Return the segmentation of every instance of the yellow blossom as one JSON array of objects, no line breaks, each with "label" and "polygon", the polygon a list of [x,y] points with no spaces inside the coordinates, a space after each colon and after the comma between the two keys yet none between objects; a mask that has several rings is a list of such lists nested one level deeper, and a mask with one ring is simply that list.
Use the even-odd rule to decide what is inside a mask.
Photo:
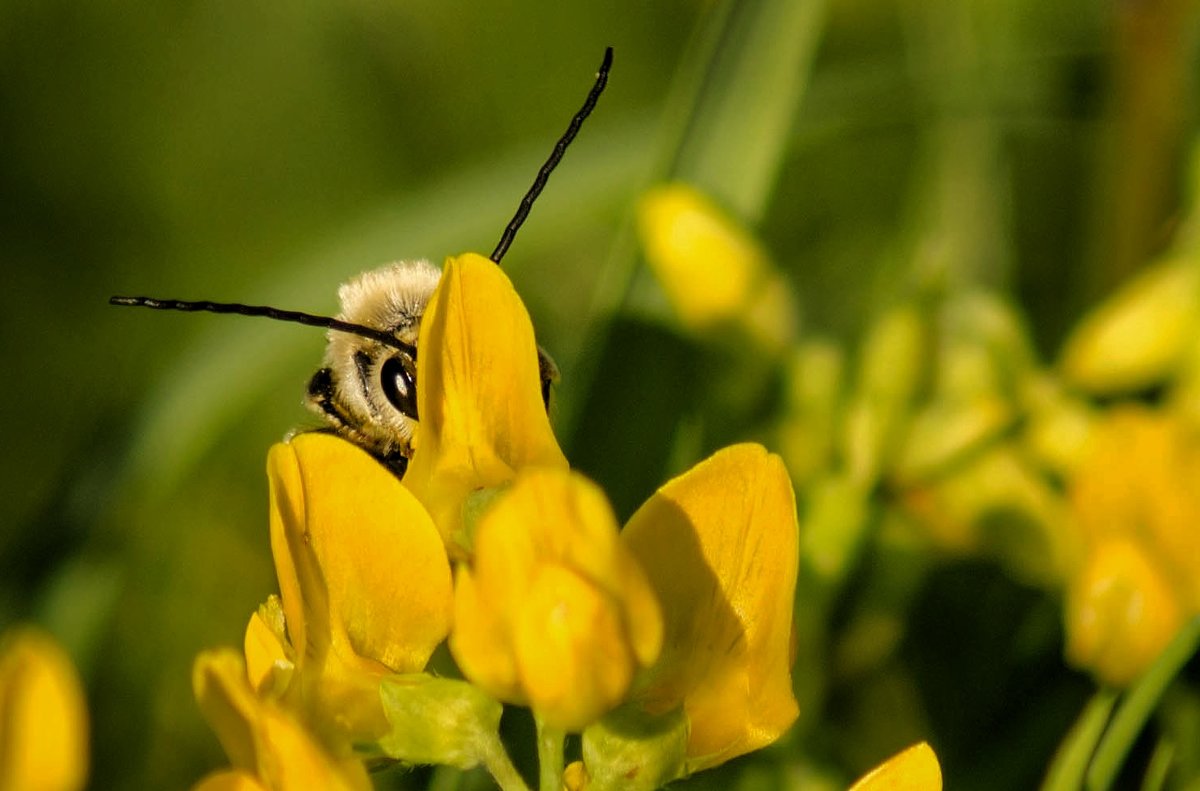
[{"label": "yellow blossom", "polygon": [[512,481],[518,470],[531,465],[565,469],[567,464],[553,435],[542,398],[538,354],[531,321],[510,281],[496,263],[471,253],[447,260],[439,286],[430,300],[421,323],[417,367],[417,394],[419,421],[414,440],[415,451],[403,482],[425,506],[453,553],[464,554],[470,540],[463,533],[462,508],[473,491],[497,488]]},{"label": "yellow blossom", "polygon": [[662,654],[633,698],[649,714],[663,714],[681,705],[689,723],[686,772],[696,772],[764,746],[778,738],[799,715],[790,678],[793,598],[797,579],[799,533],[793,490],[781,460],[758,445],[744,444],[725,448],[665,485],[633,515],[621,538],[641,562],[662,607],[665,628]]},{"label": "yellow blossom", "polygon": [[1125,407],[1116,409],[1098,425],[1070,486],[1071,503],[1081,545],[1080,556],[1068,583],[1066,606],[1067,656],[1072,662],[1091,669],[1102,681],[1125,686],[1150,665],[1187,619],[1200,612],[1200,496],[1194,484],[1200,474],[1200,436],[1182,418],[1142,408]]},{"label": "yellow blossom", "polygon": [[203,712],[216,733],[234,769],[209,775],[195,787],[195,791],[235,791],[255,789],[270,791],[299,791],[313,787],[333,791],[364,791],[372,786],[361,762],[352,758],[338,759],[325,750],[288,710],[255,694],[247,679],[245,665],[232,649],[203,652],[196,660],[193,676],[194,692]]},{"label": "yellow blossom", "polygon": [[88,769],[88,736],[87,717],[82,687],[71,661],[51,637],[34,628],[21,628],[5,635],[0,648],[0,788],[4,791],[74,791],[83,787]]},{"label": "yellow blossom", "polygon": [[[267,667],[293,660],[303,683],[305,702],[335,719],[337,727],[357,736],[370,736],[386,728],[378,696],[378,678],[388,673],[420,671],[449,630],[452,605],[450,568],[442,541],[425,509],[391,474],[361,449],[332,435],[309,432],[272,448],[268,458],[271,500],[271,541],[281,593],[282,618],[272,617],[270,604],[252,620],[246,643],[256,685],[268,676]],[[283,650],[282,623],[293,651]]]},{"label": "yellow blossom", "polygon": [[702,333],[724,325],[739,326],[770,350],[783,349],[792,339],[796,330],[796,310],[790,288],[755,240],[707,197],[686,183],[660,185],[643,195],[637,212],[638,226],[646,258],[685,328]]},{"label": "yellow blossom", "polygon": [[456,579],[455,629],[450,638],[450,647],[466,676],[498,698],[527,704],[550,725],[564,730],[579,730],[624,700],[637,668],[648,666],[657,656],[663,635],[657,604],[641,569],[619,540],[617,522],[602,491],[581,476],[555,468],[526,471],[481,517],[476,531],[473,563],[460,565]]},{"label": "yellow blossom", "polygon": [[1185,358],[1200,322],[1200,268],[1193,259],[1167,259],[1146,269],[1081,321],[1064,346],[1062,365],[1063,376],[1072,384],[1099,395],[1133,391],[1160,383],[1174,372]]},{"label": "yellow blossom", "polygon": [[939,791],[943,787],[940,766],[935,753],[927,743],[921,742],[902,751],[871,771],[860,779],[851,787],[850,791]]}]

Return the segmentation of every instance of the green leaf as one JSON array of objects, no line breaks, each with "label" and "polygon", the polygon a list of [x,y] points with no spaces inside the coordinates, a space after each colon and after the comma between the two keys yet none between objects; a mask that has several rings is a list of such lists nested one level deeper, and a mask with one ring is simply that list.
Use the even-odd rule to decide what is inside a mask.
[{"label": "green leaf", "polygon": [[407,674],[386,678],[381,684],[380,693],[385,713],[392,731],[378,741],[379,748],[388,756],[408,763],[446,765],[466,770],[486,762],[496,742],[503,705],[466,681],[433,677],[427,674]]},{"label": "green leaf", "polygon": [[711,195],[747,223],[756,224],[762,216],[784,156],[796,110],[807,86],[809,72],[823,28],[826,6],[824,0],[797,1],[789,0],[727,0],[714,12],[698,46],[699,54],[692,68],[698,87],[684,121],[669,176],[690,182]]},{"label": "green leaf", "polygon": [[1082,787],[1083,778],[1098,742],[1103,733],[1119,694],[1116,690],[1105,689],[1099,691],[1093,696],[1060,745],[1042,786],[1042,791],[1074,791]]},{"label": "green leaf", "polygon": [[1086,788],[1095,790],[1111,788],[1133,744],[1158,705],[1163,693],[1200,646],[1200,616],[1196,616],[1184,626],[1151,667],[1128,690],[1101,742],[1086,776]]}]

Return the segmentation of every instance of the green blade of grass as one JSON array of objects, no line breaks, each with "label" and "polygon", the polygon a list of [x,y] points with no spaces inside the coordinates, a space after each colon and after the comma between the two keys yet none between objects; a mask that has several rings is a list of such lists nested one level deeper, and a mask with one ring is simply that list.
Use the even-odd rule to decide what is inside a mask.
[{"label": "green blade of grass", "polygon": [[1122,703],[1116,712],[1097,749],[1086,776],[1086,788],[1095,791],[1112,787],[1131,748],[1169,685],[1200,646],[1200,615],[1189,621],[1180,631],[1148,671],[1143,674],[1127,692]]}]

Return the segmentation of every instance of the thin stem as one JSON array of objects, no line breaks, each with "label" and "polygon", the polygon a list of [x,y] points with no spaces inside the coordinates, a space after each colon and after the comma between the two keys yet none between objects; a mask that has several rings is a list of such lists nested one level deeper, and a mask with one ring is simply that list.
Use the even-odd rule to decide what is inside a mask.
[{"label": "thin stem", "polygon": [[537,739],[539,763],[539,791],[559,791],[562,787],[562,778],[564,766],[564,751],[565,731],[548,725],[539,717],[535,717],[537,732]]},{"label": "thin stem", "polygon": [[492,733],[492,738],[488,739],[480,757],[484,767],[491,775],[502,791],[530,791],[529,787],[514,766],[498,736]]}]

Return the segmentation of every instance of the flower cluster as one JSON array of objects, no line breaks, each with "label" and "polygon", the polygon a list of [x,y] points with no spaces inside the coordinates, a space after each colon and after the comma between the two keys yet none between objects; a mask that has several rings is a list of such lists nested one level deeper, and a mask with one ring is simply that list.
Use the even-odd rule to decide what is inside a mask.
[{"label": "flower cluster", "polygon": [[[537,723],[542,788],[652,788],[772,743],[799,713],[791,684],[792,612],[799,556],[799,532],[791,483],[780,458],[750,444],[727,447],[661,487],[621,529],[601,488],[569,468],[551,430],[540,395],[536,345],[527,313],[502,270],[478,255],[450,259],[421,322],[414,457],[400,482],[362,450],[330,434],[302,434],[270,451],[271,543],[280,590],[251,617],[242,654],[228,649],[204,653],[196,661],[195,692],[233,766],[202,781],[203,789],[313,787],[368,788],[364,757],[487,769],[503,788],[524,788],[497,734],[502,703],[530,707]],[[565,734],[581,733],[582,760],[563,767]],[[462,677],[444,663],[434,673],[429,660],[445,642]]]},{"label": "flower cluster", "polygon": [[[1149,667],[1188,620],[1200,614],[1200,551],[1194,527],[1200,517],[1200,501],[1191,482],[1200,466],[1200,269],[1195,252],[1181,247],[1153,264],[1080,321],[1053,366],[1040,364],[1022,320],[1005,300],[989,292],[963,288],[903,298],[876,318],[857,353],[858,371],[847,376],[844,353],[835,343],[809,338],[792,345],[786,364],[789,380],[785,412],[777,427],[778,442],[807,507],[803,552],[823,588],[834,588],[851,563],[867,525],[879,519],[889,525],[891,539],[907,535],[949,557],[985,556],[997,561],[1016,579],[1063,595],[1067,660],[1112,686],[1127,686]],[[762,287],[777,277],[754,241],[692,188],[676,184],[647,194],[639,216],[647,257],[684,327],[694,332],[735,319],[751,323]],[[881,628],[881,612],[864,616],[881,658],[900,638],[899,628]],[[741,285],[713,298],[710,272],[722,267]],[[895,601],[884,618],[897,622]]]}]

